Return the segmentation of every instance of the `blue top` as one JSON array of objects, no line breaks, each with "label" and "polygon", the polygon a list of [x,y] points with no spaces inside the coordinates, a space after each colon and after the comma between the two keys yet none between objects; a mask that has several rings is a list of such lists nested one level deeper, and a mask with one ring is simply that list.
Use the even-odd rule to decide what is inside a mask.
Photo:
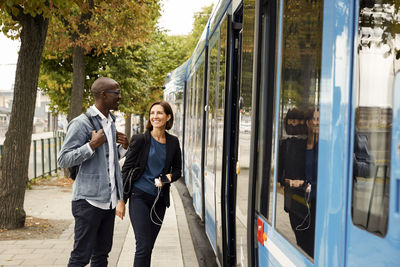
[{"label": "blue top", "polygon": [[151,141],[149,153],[147,162],[146,167],[142,175],[134,184],[135,187],[143,191],[152,195],[157,195],[158,190],[154,183],[154,179],[160,175],[165,165],[166,155],[166,144],[162,144],[157,141],[151,136]]}]

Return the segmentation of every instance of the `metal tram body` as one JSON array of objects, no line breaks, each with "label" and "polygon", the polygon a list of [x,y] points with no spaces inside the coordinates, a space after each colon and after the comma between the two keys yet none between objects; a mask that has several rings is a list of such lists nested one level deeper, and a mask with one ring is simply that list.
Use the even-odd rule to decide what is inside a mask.
[{"label": "metal tram body", "polygon": [[400,79],[399,70],[400,46],[399,13],[400,1],[372,0],[252,0],[238,1],[219,0],[191,58],[167,79],[165,99],[171,102],[178,119],[173,131],[180,136],[183,149],[183,174],[197,214],[205,222],[205,230],[220,266],[400,266]]}]

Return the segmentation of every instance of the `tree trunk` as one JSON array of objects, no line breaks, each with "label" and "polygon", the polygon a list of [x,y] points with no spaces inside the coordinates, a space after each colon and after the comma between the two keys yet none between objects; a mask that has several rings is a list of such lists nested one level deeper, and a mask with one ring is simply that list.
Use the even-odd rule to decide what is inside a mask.
[{"label": "tree trunk", "polygon": [[85,76],[85,68],[84,49],[76,45],[73,49],[73,81],[71,95],[70,107],[68,117],[68,121],[70,121],[74,118],[78,116],[82,113],[83,99],[84,90]]},{"label": "tree trunk", "polygon": [[35,17],[25,14],[21,11],[17,18],[22,27],[20,38],[21,40],[21,45],[17,64],[14,89],[14,95],[9,126],[6,134],[0,169],[0,228],[14,229],[23,227],[25,222],[26,215],[23,206],[25,194],[26,183],[28,180],[29,157],[31,145],[31,138],[33,127],[33,119],[34,115],[40,65],[42,52],[46,37],[48,25],[48,20],[39,15]]},{"label": "tree trunk", "polygon": [[125,134],[127,137],[129,141],[132,133],[131,132],[132,127],[131,120],[131,115],[130,113],[126,113],[128,114],[124,114],[126,115],[125,122]]},{"label": "tree trunk", "polygon": [[141,133],[143,133],[145,131],[144,122],[144,116],[142,113],[140,116],[140,120],[139,124],[140,122],[140,128],[139,126],[140,132]]}]

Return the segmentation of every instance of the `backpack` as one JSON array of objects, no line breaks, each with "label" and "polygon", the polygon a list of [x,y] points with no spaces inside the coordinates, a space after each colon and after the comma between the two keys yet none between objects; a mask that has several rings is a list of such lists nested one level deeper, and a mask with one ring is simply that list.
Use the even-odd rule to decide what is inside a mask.
[{"label": "backpack", "polygon": [[360,134],[356,129],[355,133],[354,144],[353,167],[353,173],[355,177],[366,177],[364,178],[372,177],[375,169],[375,160],[374,156],[370,153],[369,149],[368,136],[365,134]]},{"label": "backpack", "polygon": [[[71,179],[75,180],[77,175],[79,171],[80,165],[78,165],[68,168],[69,174],[71,175],[69,175]],[[85,113],[86,116],[89,120],[93,128],[96,130],[96,128],[92,118],[88,113]]]}]

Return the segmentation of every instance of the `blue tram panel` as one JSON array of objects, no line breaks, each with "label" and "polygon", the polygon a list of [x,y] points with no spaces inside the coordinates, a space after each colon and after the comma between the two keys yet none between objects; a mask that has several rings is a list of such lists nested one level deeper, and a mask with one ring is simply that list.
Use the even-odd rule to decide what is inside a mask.
[{"label": "blue tram panel", "polygon": [[205,29],[193,55],[185,81],[183,104],[184,175],[197,213],[205,222],[205,231],[221,266],[339,266],[372,265],[399,266],[400,242],[400,77],[398,14],[400,1],[339,1],[317,0],[249,1],[220,1],[215,8],[209,21],[210,33]]}]

